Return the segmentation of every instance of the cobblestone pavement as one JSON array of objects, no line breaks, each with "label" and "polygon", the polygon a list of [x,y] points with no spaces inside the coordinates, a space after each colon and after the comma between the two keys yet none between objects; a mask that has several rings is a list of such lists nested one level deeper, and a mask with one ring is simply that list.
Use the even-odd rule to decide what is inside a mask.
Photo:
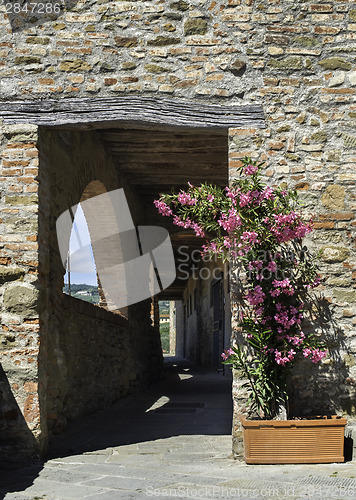
[{"label": "cobblestone pavement", "polygon": [[90,416],[80,422],[74,423],[53,442],[48,460],[43,463],[24,464],[19,470],[1,470],[0,497],[9,500],[42,500],[90,499],[97,500],[167,498],[226,499],[237,498],[258,499],[317,499],[321,500],[338,499],[356,499],[356,463],[313,465],[248,465],[231,457],[231,381],[229,376],[208,372],[199,372],[186,367],[175,367],[171,363],[166,379],[143,393],[125,398],[108,409]]}]

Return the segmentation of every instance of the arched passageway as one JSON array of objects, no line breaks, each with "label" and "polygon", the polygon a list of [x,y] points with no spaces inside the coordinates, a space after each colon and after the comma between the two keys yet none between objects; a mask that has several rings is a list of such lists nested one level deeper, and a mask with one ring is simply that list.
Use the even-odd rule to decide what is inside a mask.
[{"label": "arched passageway", "polygon": [[[59,106],[54,123],[50,103],[47,112],[32,106],[29,112],[35,125],[24,125],[23,143],[31,136],[31,155],[33,167],[27,174],[33,177],[32,195],[8,198],[9,203],[20,203],[19,222],[23,215],[33,214],[33,224],[21,226],[25,243],[19,255],[11,254],[7,261],[23,267],[11,279],[16,283],[4,286],[15,292],[19,286],[30,302],[24,310],[13,309],[6,324],[10,341],[12,332],[24,331],[22,350],[15,351],[11,343],[4,355],[4,382],[7,376],[16,397],[7,403],[12,420],[3,423],[9,434],[18,440],[27,454],[44,453],[52,436],[62,433],[70,423],[129,394],[140,391],[162,375],[163,360],[157,322],[157,299],[182,300],[184,313],[182,317],[184,350],[180,353],[198,366],[211,367],[225,339],[221,325],[230,324],[221,316],[218,342],[213,341],[214,304],[222,305],[227,286],[223,291],[209,278],[197,289],[193,276],[194,252],[201,246],[194,235],[178,230],[157,214],[152,202],[160,192],[184,187],[188,181],[193,183],[208,182],[226,186],[228,180],[228,127],[238,123],[261,123],[261,109],[251,109],[251,117],[239,108],[222,109],[218,106],[209,106],[206,111],[189,106],[167,118],[169,125],[163,125],[160,111],[153,110],[153,117],[138,123],[135,111],[129,110],[125,120],[113,118],[126,107],[124,102],[118,111],[116,107],[108,123],[100,114],[91,125],[89,115],[82,115],[77,122],[71,114],[63,114]],[[169,231],[176,260],[186,249],[188,269],[177,269],[177,279],[159,295],[129,305],[126,317],[101,307],[78,300],[63,293],[65,270],[57,242],[56,223],[63,213],[105,191],[109,193],[123,188],[134,226],[161,226]],[[16,140],[11,129],[2,144],[3,151],[12,150]],[[21,440],[15,430],[21,415],[28,429]],[[6,118],[16,124],[17,114]],[[25,274],[25,284],[17,283]],[[226,280],[226,270],[212,264],[223,272]],[[18,231],[14,225],[14,235],[19,238]],[[215,288],[220,290],[219,295],[211,291]],[[105,214],[100,214],[105,227]],[[225,300],[225,313],[230,308]]]},{"label": "arched passageway", "polygon": [[110,305],[101,293],[100,307],[66,296],[62,293],[64,269],[60,260],[54,237],[50,255],[52,280],[50,291],[51,303],[57,305],[50,310],[51,317],[48,350],[51,362],[48,366],[47,412],[49,429],[52,434],[61,433],[70,422],[87,413],[103,407],[128,394],[142,390],[162,373],[162,357],[158,328],[157,315],[153,314],[159,299],[178,300],[182,307],[176,309],[177,357],[186,359],[198,367],[221,369],[220,353],[229,342],[230,332],[230,315],[227,284],[227,267],[218,262],[200,262],[200,241],[196,236],[173,225],[169,219],[160,217],[152,203],[162,191],[184,188],[188,181],[194,183],[210,182],[223,186],[228,183],[227,160],[228,143],[226,130],[211,131],[162,129],[133,129],[112,128],[86,132],[71,130],[58,132],[47,129],[41,134],[44,165],[49,169],[53,195],[51,210],[52,229],[57,218],[80,202],[82,207],[93,244],[94,260],[109,252],[117,253],[121,249],[101,246],[98,255],[94,244],[107,229],[115,215],[107,210],[95,212],[92,206],[86,204],[97,197],[123,188],[134,226],[161,226],[169,231],[175,257],[177,274],[173,284],[155,297],[128,306],[124,315]]}]

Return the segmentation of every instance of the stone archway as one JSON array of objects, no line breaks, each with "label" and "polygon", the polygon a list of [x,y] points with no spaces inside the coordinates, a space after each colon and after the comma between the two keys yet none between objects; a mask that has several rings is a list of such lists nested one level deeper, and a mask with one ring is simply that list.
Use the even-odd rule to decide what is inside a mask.
[{"label": "stone archway", "polygon": [[[101,181],[108,191],[126,186],[128,203],[135,224],[145,220],[146,216],[134,201],[135,195],[115,166],[96,129],[116,126],[131,127],[138,122],[149,128],[165,123],[180,130],[213,129],[221,130],[242,124],[263,126],[263,114],[260,107],[228,107],[194,104],[172,100],[123,98],[98,100],[64,100],[60,102],[2,103],[1,165],[3,170],[1,217],[7,229],[0,256],[3,267],[1,293],[20,285],[35,296],[30,305],[31,313],[5,309],[2,319],[6,342],[2,351],[3,379],[3,408],[2,424],[20,444],[17,454],[45,452],[49,434],[62,431],[68,420],[107,404],[130,391],[137,390],[143,383],[159,374],[162,360],[157,337],[151,325],[149,301],[135,306],[131,323],[100,308],[88,308],[86,304],[70,301],[62,294],[64,270],[59,256],[54,223],[61,213],[80,201],[86,186],[93,181]],[[24,439],[20,438],[19,423],[22,418],[25,425]],[[126,362],[110,363],[114,354]],[[109,369],[114,364],[121,374],[118,382],[118,373]],[[21,192],[13,191],[14,179]],[[3,451],[10,453],[13,448],[2,446]],[[77,361],[90,359],[90,364]]]}]

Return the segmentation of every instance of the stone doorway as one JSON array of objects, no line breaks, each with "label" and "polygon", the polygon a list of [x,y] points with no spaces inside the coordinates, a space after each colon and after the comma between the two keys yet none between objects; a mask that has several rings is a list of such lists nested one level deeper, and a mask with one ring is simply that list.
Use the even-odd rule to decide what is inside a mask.
[{"label": "stone doorway", "polygon": [[[9,338],[3,351],[2,407],[6,409],[1,422],[10,441],[1,449],[11,455],[14,440],[21,444],[17,449],[18,455],[45,453],[50,434],[62,432],[69,421],[108,405],[127,394],[142,389],[149,381],[159,377],[162,369],[162,356],[157,326],[150,321],[151,299],[129,307],[128,320],[98,307],[63,295],[63,267],[59,257],[55,228],[56,219],[64,211],[79,202],[87,186],[93,181],[100,181],[107,191],[124,187],[135,224],[149,224],[161,226],[167,224],[155,211],[152,201],[159,193],[174,186],[179,189],[189,180],[194,183],[205,181],[226,185],[228,181],[228,127],[263,123],[260,108],[222,107],[145,99],[137,100],[128,98],[119,101],[107,98],[103,104],[97,100],[19,103],[3,103],[1,114],[3,119],[1,148],[4,179],[2,217],[6,226],[8,242],[3,248],[1,256],[3,264],[14,269],[15,274],[1,285],[4,291],[19,285],[31,294],[30,316],[23,310],[6,310],[3,319]],[[183,244],[192,252],[200,246],[193,235],[179,231],[171,233],[175,253]],[[184,279],[178,279],[156,300],[180,298],[185,287]],[[14,175],[18,175],[18,185],[25,187],[26,195],[10,193]],[[12,156],[19,167],[27,170],[14,174],[4,159]],[[198,337],[185,347],[197,353],[205,339]],[[184,298],[192,313],[194,309],[194,291]],[[30,220],[32,225],[23,226],[23,219]],[[11,245],[21,237],[25,243]],[[142,106],[150,108],[150,113],[142,112]],[[25,431],[18,425],[21,420],[25,426]]]}]

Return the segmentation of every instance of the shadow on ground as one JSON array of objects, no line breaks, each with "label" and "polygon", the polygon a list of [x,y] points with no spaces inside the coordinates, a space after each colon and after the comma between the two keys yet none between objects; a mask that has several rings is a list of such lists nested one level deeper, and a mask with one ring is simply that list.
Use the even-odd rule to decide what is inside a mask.
[{"label": "shadow on ground", "polygon": [[150,387],[147,391],[126,397],[118,401],[105,411],[98,412],[72,424],[66,432],[54,438],[51,445],[49,458],[61,457],[73,454],[78,454],[105,448],[137,443],[181,435],[218,435],[231,433],[232,404],[231,399],[231,379],[211,372],[197,370],[186,364],[177,364],[173,361],[166,363],[164,380]]},{"label": "shadow on ground", "polygon": [[[52,438],[47,459],[85,454],[108,448],[183,435],[225,435],[231,433],[232,406],[231,397],[231,377],[218,374],[216,372],[200,371],[185,363],[177,364],[174,358],[166,359],[164,379],[141,393],[128,396],[114,403],[111,407],[88,416],[77,422],[71,422],[65,432]],[[0,498],[4,498],[6,492],[23,491],[33,483],[40,473],[45,462],[25,463],[16,467],[0,464]]]}]

